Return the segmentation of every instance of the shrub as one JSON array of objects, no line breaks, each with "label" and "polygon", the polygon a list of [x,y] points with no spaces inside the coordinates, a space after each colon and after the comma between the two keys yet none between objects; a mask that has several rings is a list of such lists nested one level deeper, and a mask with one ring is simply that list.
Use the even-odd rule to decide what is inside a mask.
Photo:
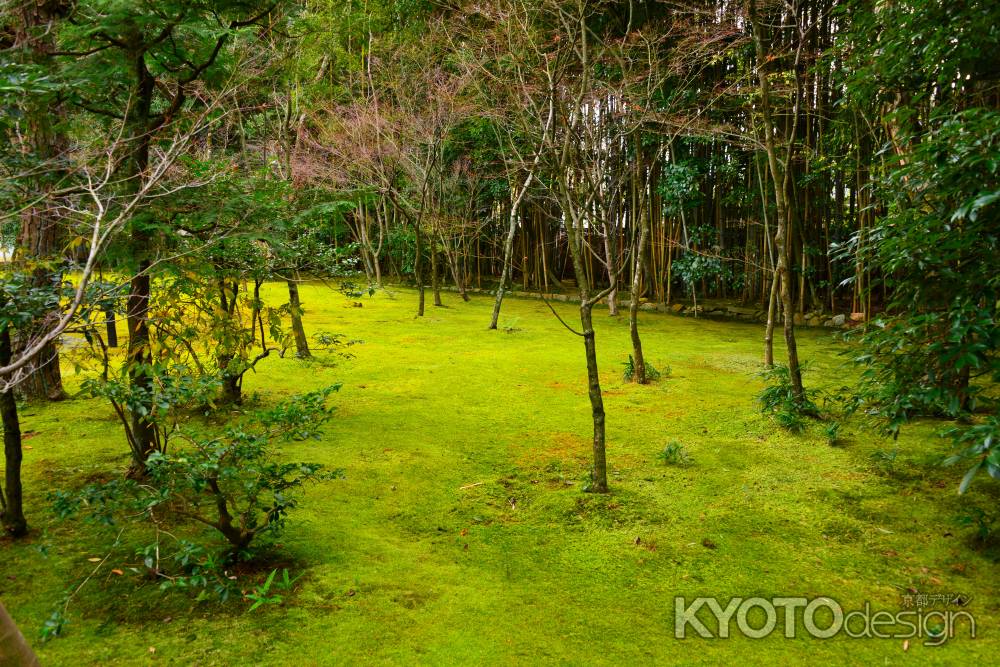
[{"label": "shrub", "polygon": [[772,414],[779,425],[787,430],[798,433],[805,428],[805,417],[815,417],[819,415],[819,410],[808,392],[801,398],[796,397],[792,387],[788,366],[777,365],[772,368],[766,370],[761,374],[767,384],[758,396],[757,400],[763,413]]},{"label": "shrub", "polygon": [[[670,366],[664,368],[662,372],[654,367],[651,363],[645,360],[646,381],[654,381],[658,379],[662,376],[669,376],[671,372]],[[623,380],[627,382],[633,381],[635,374],[635,361],[630,353],[626,362],[624,362],[625,369],[623,373]]]},{"label": "shrub", "polygon": [[670,441],[664,448],[657,456],[657,457],[663,465],[686,465],[692,462],[692,460],[682,443],[675,441]]},{"label": "shrub", "polygon": [[184,411],[212,404],[221,384],[221,378],[215,374],[193,374],[183,365],[152,364],[147,366],[145,375],[149,378],[148,386],[138,383],[130,383],[125,373],[115,378],[89,378],[82,383],[82,389],[92,396],[107,399],[112,405],[116,415],[123,427],[133,458],[133,467],[137,468],[146,457],[133,430],[136,417],[142,418],[153,427],[155,452],[167,452],[170,438],[177,428],[180,415]]},{"label": "shrub", "polygon": [[973,462],[960,483],[959,493],[965,493],[978,471],[984,470],[995,479],[1000,479],[1000,417],[991,416],[980,423],[962,427],[957,426],[945,431],[943,435],[951,437],[954,446],[962,448],[959,453],[944,460],[943,465],[951,465],[961,462]]},{"label": "shrub", "polygon": [[[54,493],[55,510],[63,518],[85,510],[89,519],[108,524],[153,524],[158,541],[138,550],[148,574],[163,580],[164,587],[213,588],[224,599],[230,586],[224,567],[252,558],[255,540],[278,535],[284,528],[289,511],[298,505],[297,491],[306,484],[339,476],[340,471],[324,471],[320,463],[282,462],[277,442],[318,437],[332,412],[326,401],[339,385],[292,398],[268,410],[259,411],[229,427],[222,434],[203,436],[175,432],[175,451],[157,451],[149,459],[149,478],[141,482],[121,478],[102,484],[90,485],[75,493]],[[160,528],[165,522],[186,520],[210,528],[225,541],[221,550],[206,542],[174,538],[176,548],[171,552],[159,543],[160,536],[173,534]]]}]

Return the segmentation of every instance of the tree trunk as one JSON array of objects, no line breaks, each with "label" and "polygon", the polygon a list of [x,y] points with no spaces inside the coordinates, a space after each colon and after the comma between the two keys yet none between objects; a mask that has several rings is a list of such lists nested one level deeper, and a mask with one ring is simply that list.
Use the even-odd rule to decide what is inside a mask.
[{"label": "tree trunk", "polygon": [[105,307],[103,310],[105,317],[107,344],[109,348],[118,348],[118,337],[116,319],[116,314],[111,307]]},{"label": "tree trunk", "polygon": [[613,230],[609,228],[604,237],[604,244],[605,256],[608,270],[609,282],[611,289],[607,297],[607,302],[609,310],[609,316],[615,317],[619,315],[617,299],[617,295],[618,273],[616,269],[615,244],[613,237]]},{"label": "tree trunk", "polygon": [[597,360],[595,336],[592,321],[592,304],[583,299],[580,308],[580,314],[584,340],[588,380],[588,393],[592,409],[593,431],[593,467],[589,491],[596,493],[607,493],[609,489],[607,479],[605,414]]},{"label": "tree trunk", "polygon": [[[236,359],[236,355],[230,350],[223,351],[221,347],[216,357],[217,366],[222,378],[222,387],[223,391],[222,400],[226,403],[238,405],[242,403],[242,386],[241,379],[244,368],[231,368],[232,363]],[[239,283],[235,280],[228,284],[224,278],[219,278],[218,282],[220,311],[225,314],[226,322],[225,327],[239,327],[240,325],[236,320],[236,313],[238,301]],[[256,318],[256,310],[251,320],[252,325]],[[264,345],[263,334],[262,330],[262,346]]]},{"label": "tree trunk", "polygon": [[765,251],[765,261],[769,267],[771,280],[768,297],[768,306],[764,340],[764,366],[772,369],[774,365],[773,344],[773,337],[778,289],[779,277],[776,267],[774,244],[770,231],[770,227],[767,209],[767,201],[765,185],[766,175],[762,173],[755,155],[754,160],[754,165],[756,169],[760,188],[764,226],[763,230]]},{"label": "tree trunk", "polygon": [[[29,259],[42,263],[32,271],[33,287],[45,288],[61,280],[61,260],[58,256],[63,235],[59,213],[51,192],[61,170],[57,165],[67,143],[66,136],[56,128],[63,112],[59,106],[31,104],[26,110],[27,151],[46,163],[39,171],[44,174],[34,181],[39,192],[33,193],[37,203],[23,210],[18,245]],[[24,62],[45,66],[51,65],[51,53],[55,48],[53,24],[70,8],[65,0],[35,0],[16,3],[20,21],[14,20],[14,50],[21,54]],[[28,377],[20,383],[19,388],[28,399],[60,400],[66,397],[61,378],[59,353],[55,343],[48,343],[32,363]],[[55,262],[57,267],[45,266],[45,262]],[[43,175],[51,171],[53,176]]]},{"label": "tree trunk", "polygon": [[144,477],[147,457],[155,450],[155,427],[148,415],[152,413],[152,403],[153,381],[151,373],[152,356],[150,346],[150,335],[148,321],[148,306],[150,298],[150,279],[147,271],[149,267],[148,261],[140,262],[139,273],[132,278],[127,303],[127,321],[129,336],[127,351],[128,377],[133,390],[145,394],[147,398],[145,402],[147,409],[145,416],[136,410],[131,410],[131,426],[134,442],[132,446],[132,462],[129,473],[132,477]]},{"label": "tree trunk", "polygon": [[780,281],[779,275],[777,271],[773,271],[768,301],[767,320],[765,330],[765,337],[764,364],[766,368],[773,368],[774,364],[773,343],[773,335],[776,311],[776,306],[778,290],[778,285]]},{"label": "tree trunk", "polygon": [[[7,533],[15,537],[19,537],[27,534],[27,523],[23,513],[23,498],[21,478],[22,444],[19,420],[13,388],[0,392],[0,411],[4,432],[4,449],[5,467],[4,492],[0,490],[0,504],[2,508],[0,522]],[[12,347],[10,331],[6,325],[0,332],[0,365],[6,365],[10,363],[12,355]]]},{"label": "tree trunk", "polygon": [[467,291],[458,259],[458,250],[451,247],[449,243],[442,237],[442,244],[452,275],[455,285],[459,292],[462,299],[466,302],[470,301]]},{"label": "tree trunk", "polygon": [[[153,412],[152,354],[148,314],[151,295],[150,257],[154,239],[151,233],[132,220],[130,252],[138,268],[130,283],[130,289],[127,299],[127,324],[129,335],[126,358],[128,377],[134,394],[142,396],[144,411],[131,409],[132,435],[132,463],[128,475],[135,477],[145,477],[147,457],[156,449],[156,429],[150,417]],[[149,148],[151,140],[151,111],[156,82],[146,65],[145,54],[145,40],[137,25],[131,25],[128,37],[130,48],[128,55],[133,61],[135,78],[133,91],[135,102],[126,121],[128,129],[127,135],[134,141],[124,172],[126,187],[132,192],[138,193],[149,165]]]},{"label": "tree trunk", "polygon": [[[584,341],[588,381],[588,393],[592,410],[593,434],[593,465],[589,491],[597,493],[605,493],[609,491],[607,479],[605,413],[597,360],[595,334],[593,327],[592,314],[593,304],[590,283],[586,274],[582,249],[578,236],[583,224],[570,218],[567,222],[567,240],[576,275],[580,298],[580,316]],[[565,210],[571,210],[568,204]]]},{"label": "tree trunk", "polygon": [[[770,87],[766,66],[768,59],[765,53],[761,26],[757,16],[755,0],[751,0],[749,12],[756,50],[758,75],[762,101],[761,105],[764,125],[765,145],[775,193],[777,214],[775,240],[776,269],[780,282],[779,290],[783,308],[783,331],[787,349],[789,373],[794,397],[800,401],[805,398],[794,330],[794,307],[791,290],[792,278],[789,262],[789,226],[792,219],[790,207],[787,199],[790,158],[785,160],[785,169],[779,166],[773,134],[774,130],[770,106]],[[787,159],[791,157],[791,148],[795,139],[793,130],[788,137]],[[797,114],[797,102],[792,112]]]},{"label": "tree trunk", "polygon": [[423,270],[423,258],[422,237],[419,225],[419,222],[414,224],[415,232],[415,249],[414,276],[417,283],[418,293],[418,306],[417,317],[424,317],[425,307],[425,298]]},{"label": "tree trunk", "polygon": [[[223,393],[222,398],[223,402],[230,405],[240,405],[242,401],[241,375],[224,372],[222,386]],[[233,356],[227,356],[225,357],[220,357],[220,365],[231,363]]]},{"label": "tree trunk", "polygon": [[441,298],[440,290],[438,254],[432,231],[430,242],[431,258],[431,281],[433,296],[434,306],[439,307],[443,306]]},{"label": "tree trunk", "polygon": [[67,396],[62,383],[59,351],[54,343],[47,343],[32,362],[30,374],[19,384],[19,388],[28,399],[43,399],[51,401],[63,400]]},{"label": "tree trunk", "polygon": [[15,667],[39,667],[40,663],[4,606],[0,602],[0,664]]},{"label": "tree trunk", "polygon": [[297,281],[298,275],[295,280],[288,280],[287,284],[289,295],[289,302],[292,327],[296,348],[296,356],[299,358],[311,358],[311,353],[309,347],[302,320],[302,310]]},{"label": "tree trunk", "polygon": [[649,229],[649,221],[647,215],[640,213],[640,227],[635,256],[630,297],[629,316],[629,323],[630,333],[633,350],[633,378],[636,383],[643,384],[647,383],[646,371],[641,340],[638,329],[638,317],[642,272],[642,266]]},{"label": "tree trunk", "polygon": [[513,245],[517,227],[517,219],[518,207],[517,203],[513,203],[510,211],[508,232],[504,244],[504,256],[500,280],[497,291],[489,329],[496,330],[500,311],[506,285],[510,277],[512,261]]}]

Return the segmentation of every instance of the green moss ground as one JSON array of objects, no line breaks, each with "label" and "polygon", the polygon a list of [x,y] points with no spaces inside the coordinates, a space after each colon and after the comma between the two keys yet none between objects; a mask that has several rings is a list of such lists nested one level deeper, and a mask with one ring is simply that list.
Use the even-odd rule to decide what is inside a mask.
[{"label": "green moss ground", "polygon": [[[966,506],[996,507],[995,486],[979,481],[965,498],[955,496],[960,471],[930,466],[949,446],[932,435],[938,424],[915,425],[899,439],[900,454],[891,473],[872,462],[873,452],[893,447],[853,422],[842,427],[843,445],[829,446],[818,424],[802,435],[784,433],[755,411],[762,327],[643,313],[642,328],[647,358],[671,376],[645,388],[622,383],[621,372],[629,350],[627,320],[598,315],[597,339],[608,418],[611,495],[597,496],[580,492],[588,466],[590,423],[581,340],[565,331],[540,301],[508,299],[501,319],[513,332],[487,332],[490,299],[445,295],[447,306],[414,320],[415,293],[397,288],[352,308],[341,296],[317,285],[303,288],[308,330],[338,332],[364,340],[354,359],[337,365],[268,358],[246,384],[265,401],[340,381],[337,416],[321,442],[294,444],[286,455],[345,468],[348,477],[312,487],[293,516],[282,545],[302,584],[286,605],[245,612],[246,604],[200,604],[108,572],[135,559],[122,547],[72,601],[66,636],[36,647],[44,664],[333,664],[365,661],[382,663],[749,664],[989,664],[998,647],[997,551],[976,545],[955,519]],[[108,535],[87,524],[56,522],[43,498],[46,490],[76,485],[94,474],[124,469],[126,448],[109,406],[79,397],[55,406],[29,406],[23,417],[29,519],[36,530],[27,542],[0,544],[0,598],[32,639],[69,583],[80,580],[107,551]],[[864,604],[897,611],[905,589],[971,594],[980,638],[958,638],[937,649],[898,640],[784,639],[777,630],[768,640],[673,638],[673,596],[832,596],[851,609]],[[831,333],[801,330],[801,355],[812,363],[806,379],[814,387],[838,388],[850,379]],[[674,439],[684,444],[694,460],[689,466],[663,466],[655,455]],[[576,313],[573,304],[557,304],[569,322]]]}]

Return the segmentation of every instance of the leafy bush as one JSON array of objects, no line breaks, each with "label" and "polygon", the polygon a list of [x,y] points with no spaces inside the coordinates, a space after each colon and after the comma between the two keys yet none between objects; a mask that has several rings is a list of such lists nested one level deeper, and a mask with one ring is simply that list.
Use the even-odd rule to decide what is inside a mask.
[{"label": "leafy bush", "polygon": [[124,372],[117,378],[87,378],[82,384],[82,389],[92,396],[106,399],[111,403],[117,416],[123,427],[132,454],[134,467],[139,466],[147,459],[147,452],[142,451],[134,430],[136,418],[140,418],[152,427],[154,434],[154,451],[163,453],[167,451],[170,437],[177,427],[180,414],[186,410],[212,404],[222,380],[216,375],[193,375],[187,367],[153,364],[146,367],[145,377],[149,379],[148,386],[129,382]]},{"label": "leafy bush", "polygon": [[657,456],[657,457],[663,465],[685,465],[690,464],[692,460],[683,444],[676,441],[670,441],[664,448]]},{"label": "leafy bush", "polygon": [[[646,381],[654,381],[664,376],[669,376],[671,372],[670,366],[665,367],[662,372],[654,367],[654,366],[646,360],[645,365]],[[635,374],[635,362],[631,354],[629,354],[626,362],[624,362],[623,380],[627,382],[633,381]]]},{"label": "leafy bush", "polygon": [[891,474],[895,471],[895,466],[899,453],[898,445],[890,450],[878,449],[871,456],[871,458],[878,468],[887,474]]},{"label": "leafy bush", "polygon": [[283,595],[271,592],[272,586],[283,592],[289,592],[293,589],[294,585],[302,575],[295,577],[290,577],[288,569],[286,567],[282,572],[282,578],[276,581],[275,577],[277,569],[272,570],[270,574],[262,584],[256,586],[252,592],[246,594],[245,597],[253,603],[248,610],[248,614],[263,605],[280,605],[283,601],[284,597]]},{"label": "leafy bush", "polygon": [[[888,206],[872,229],[857,233],[843,249],[842,256],[859,254],[867,265],[880,267],[881,282],[871,287],[890,296],[883,314],[856,335],[861,349],[855,360],[862,370],[855,406],[876,420],[887,435],[897,436],[902,426],[915,417],[931,416],[957,420],[955,426],[946,432],[963,451],[944,463],[973,462],[959,489],[964,492],[979,470],[1000,478],[1000,453],[994,453],[998,440],[1000,405],[994,390],[1000,378],[1000,273],[996,269],[1000,238],[997,233],[997,217],[1000,212],[1000,113],[993,109],[967,108],[965,103],[942,99],[927,118],[908,126],[919,133],[899,139],[910,148],[905,160],[890,161],[876,189]],[[865,64],[863,71],[888,69],[896,76],[910,77],[921,68],[884,58]],[[948,3],[949,23],[970,29],[983,19],[981,11],[959,10]],[[905,23],[931,24],[930,14],[899,9],[898,14]],[[898,41],[913,40],[909,30],[895,37]],[[965,49],[969,45],[949,43],[948,49]]]},{"label": "leafy bush", "polygon": [[944,460],[944,465],[952,465],[962,461],[975,461],[964,477],[959,488],[959,493],[964,493],[975,476],[980,470],[984,470],[995,479],[1000,479],[1000,418],[994,415],[983,422],[971,426],[955,427],[945,431],[943,435],[950,436],[956,446],[963,448],[959,453]]},{"label": "leafy bush", "polygon": [[[214,435],[194,435],[177,431],[174,440],[180,443],[173,451],[156,451],[149,459],[149,478],[141,483],[126,478],[90,485],[75,493],[59,492],[53,495],[56,512],[63,518],[84,511],[89,519],[102,523],[152,525],[158,540],[138,550],[148,575],[161,579],[163,587],[212,589],[225,600],[232,585],[225,568],[252,558],[255,540],[276,536],[284,529],[289,511],[298,505],[297,491],[306,484],[339,476],[340,471],[324,471],[320,463],[282,462],[277,442],[317,438],[332,412],[326,401],[339,385],[291,398],[270,409],[257,412]],[[188,521],[211,528],[225,542],[221,550],[212,546],[213,542],[173,537],[174,529],[163,530],[164,523]],[[173,551],[159,541],[165,535],[174,540]]]},{"label": "leafy bush", "polygon": [[793,390],[789,371],[787,366],[779,364],[765,371],[761,374],[767,385],[758,396],[757,400],[762,412],[766,414],[772,414],[779,425],[787,430],[797,433],[802,431],[806,426],[805,418],[819,416],[819,410],[808,392],[803,397],[797,398]]}]

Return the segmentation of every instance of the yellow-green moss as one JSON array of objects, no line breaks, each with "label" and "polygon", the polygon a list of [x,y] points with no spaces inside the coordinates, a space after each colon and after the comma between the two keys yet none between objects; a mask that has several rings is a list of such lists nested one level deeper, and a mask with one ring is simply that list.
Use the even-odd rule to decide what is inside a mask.
[{"label": "yellow-green moss", "polygon": [[[347,478],[310,488],[282,541],[294,570],[306,573],[289,604],[245,613],[246,604],[197,604],[102,570],[72,601],[66,636],[36,647],[44,664],[330,664],[369,661],[382,663],[761,664],[776,662],[822,664],[988,664],[997,652],[998,589],[995,554],[975,547],[955,518],[966,505],[996,506],[996,487],[982,481],[964,499],[955,497],[960,472],[927,465],[947,449],[930,424],[907,429],[891,473],[873,464],[871,453],[890,446],[855,422],[841,428],[842,446],[830,447],[818,425],[799,437],[782,432],[755,410],[762,327],[643,313],[642,328],[647,359],[671,374],[650,387],[624,384],[620,376],[629,350],[627,321],[597,313],[597,340],[608,418],[608,455],[612,495],[596,496],[580,493],[588,465],[590,427],[582,345],[536,300],[507,299],[501,321],[515,322],[510,333],[487,331],[491,300],[445,295],[447,306],[414,320],[415,294],[396,288],[355,307],[322,285],[302,288],[307,330],[339,332],[364,341],[353,360],[335,365],[269,357],[245,382],[264,402],[341,380],[337,415],[322,441],[289,446],[288,456],[346,468]],[[27,510],[35,532],[27,542],[0,545],[0,597],[32,639],[65,588],[94,567],[86,559],[106,553],[107,535],[87,525],[54,521],[43,497],[50,490],[125,466],[127,449],[109,407],[96,400],[78,399],[24,410]],[[673,596],[829,595],[852,607],[864,602],[894,610],[909,589],[972,594],[981,637],[932,648],[890,640],[738,639],[673,639]],[[813,387],[837,388],[851,379],[831,333],[802,330],[800,354],[812,363],[805,380]],[[670,440],[681,442],[694,461],[686,466],[662,466],[656,456]],[[122,547],[111,560],[122,566],[134,558]],[[575,313],[573,304],[555,305],[569,321]],[[276,300],[284,297],[278,284],[267,292]]]}]

